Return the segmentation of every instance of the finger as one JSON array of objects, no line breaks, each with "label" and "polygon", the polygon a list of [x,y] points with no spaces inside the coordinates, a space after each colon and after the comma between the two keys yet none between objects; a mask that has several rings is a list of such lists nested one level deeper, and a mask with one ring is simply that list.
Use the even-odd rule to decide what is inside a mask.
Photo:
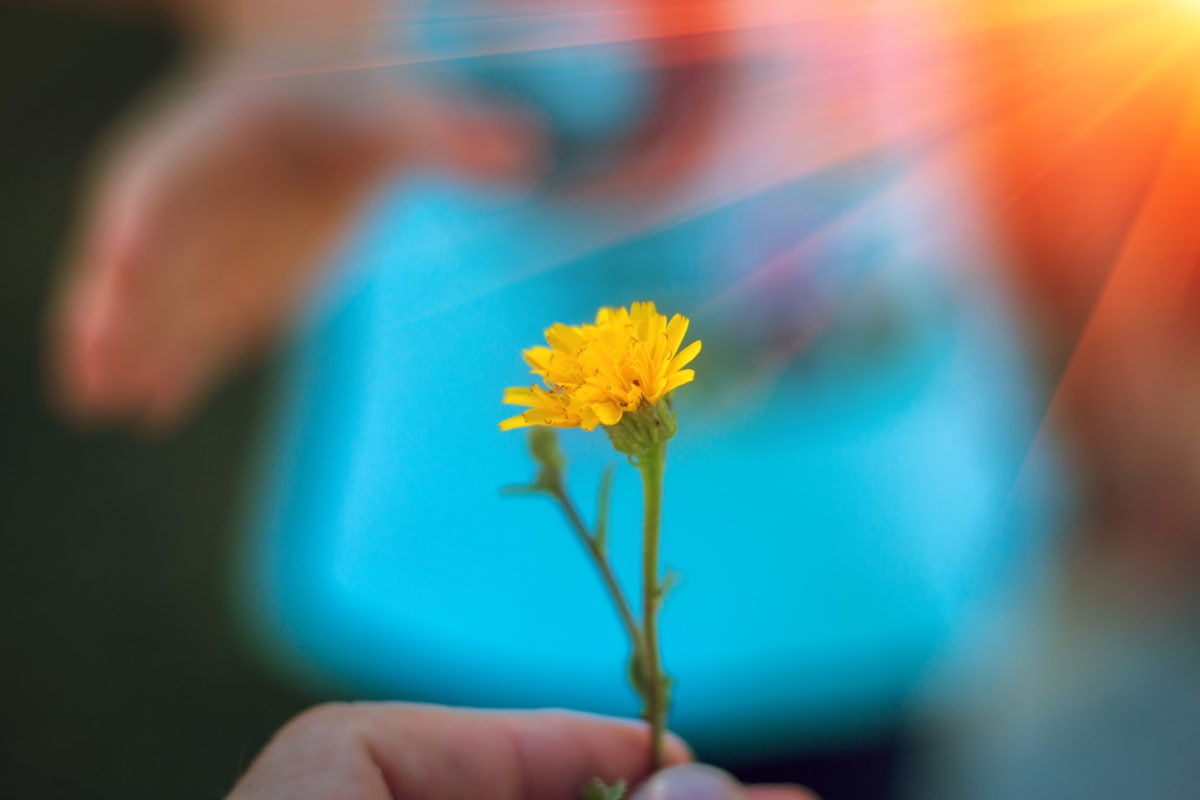
[{"label": "finger", "polygon": [[[258,759],[229,800],[272,800],[277,797],[310,800],[333,798],[432,798],[436,800],[561,800],[573,797],[594,777],[609,783],[622,779],[635,784],[650,772],[649,732],[645,724],[562,712],[476,712],[400,704],[360,704],[323,706],[290,723]],[[680,763],[692,757],[685,744],[672,737],[667,749],[669,763]]]},{"label": "finger", "polygon": [[154,235],[161,219],[157,204],[147,198],[147,185],[152,185],[154,172],[147,164],[155,160],[144,153],[140,160],[131,160],[126,153],[112,153],[90,192],[85,209],[86,227],[70,258],[48,320],[51,390],[62,409],[83,421],[98,422],[125,416],[140,403],[140,390],[131,376],[136,365],[127,358],[137,347],[136,301],[144,289],[145,267],[160,244]]},{"label": "finger", "polygon": [[382,94],[351,86],[334,101],[284,85],[255,85],[197,91],[164,104],[110,156],[89,211],[90,229],[75,260],[52,328],[52,386],[65,410],[86,421],[139,421],[155,429],[170,426],[193,407],[206,390],[284,329],[360,208],[383,178],[406,167],[448,168],[478,179],[508,179],[526,171],[538,146],[536,127],[518,113],[468,100],[407,92]]},{"label": "finger", "polygon": [[[593,777],[611,784],[621,779],[634,784],[650,773],[649,730],[643,723],[561,712],[494,713],[482,714],[433,708],[401,709],[378,707],[367,729],[378,761],[394,797],[434,796],[444,800],[477,798],[485,793],[515,800],[558,800],[574,796]],[[668,749],[671,764],[689,760],[690,753],[680,740],[673,740]],[[426,757],[420,770],[412,770],[414,745],[422,748]]]}]

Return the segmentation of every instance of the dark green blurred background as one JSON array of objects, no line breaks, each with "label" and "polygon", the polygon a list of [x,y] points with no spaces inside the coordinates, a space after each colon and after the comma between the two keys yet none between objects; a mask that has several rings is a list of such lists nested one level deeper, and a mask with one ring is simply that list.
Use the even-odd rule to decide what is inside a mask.
[{"label": "dark green blurred background", "polygon": [[218,396],[185,429],[167,439],[146,443],[126,434],[80,431],[52,412],[42,387],[42,329],[48,297],[72,222],[90,153],[101,133],[171,66],[179,47],[167,32],[127,20],[21,7],[0,7],[0,587],[0,798],[221,798],[274,729],[313,699],[283,688],[251,660],[235,637],[226,574],[265,379],[262,373],[243,378]]}]

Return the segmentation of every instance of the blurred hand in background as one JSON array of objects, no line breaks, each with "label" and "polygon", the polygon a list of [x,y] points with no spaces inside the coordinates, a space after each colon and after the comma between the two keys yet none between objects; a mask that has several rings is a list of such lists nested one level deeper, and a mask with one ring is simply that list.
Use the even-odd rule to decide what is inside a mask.
[{"label": "blurred hand in background", "polygon": [[195,52],[184,72],[116,135],[101,156],[52,323],[52,371],[56,392],[65,408],[84,419],[158,428],[172,423],[225,372],[274,337],[305,296],[357,212],[387,177],[413,167],[448,169],[481,181],[510,179],[530,169],[538,135],[528,116],[473,98],[437,96],[384,84],[365,64],[370,4],[267,0],[250,3],[192,3],[183,0],[157,8],[177,14],[195,42]]}]

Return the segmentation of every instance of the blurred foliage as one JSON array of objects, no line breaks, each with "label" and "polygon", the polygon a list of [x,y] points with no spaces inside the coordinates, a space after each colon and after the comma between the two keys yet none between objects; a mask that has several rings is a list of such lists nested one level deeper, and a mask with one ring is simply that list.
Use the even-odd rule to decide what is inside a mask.
[{"label": "blurred foliage", "polygon": [[0,7],[0,388],[0,748],[0,798],[221,798],[274,729],[311,700],[281,686],[249,659],[234,632],[227,575],[264,376],[251,374],[216,398],[192,424],[172,437],[148,443],[124,433],[80,431],[53,413],[42,387],[43,330],[46,307],[79,199],[90,153],[103,133],[175,60],[179,45],[166,32],[122,20],[26,8]]}]

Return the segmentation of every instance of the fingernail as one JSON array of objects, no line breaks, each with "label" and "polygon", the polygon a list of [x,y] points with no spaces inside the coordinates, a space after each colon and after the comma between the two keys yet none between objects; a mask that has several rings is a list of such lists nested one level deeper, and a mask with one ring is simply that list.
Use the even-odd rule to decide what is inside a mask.
[{"label": "fingernail", "polygon": [[730,774],[712,766],[700,764],[685,764],[661,771],[642,784],[630,800],[745,800],[746,794],[741,785]]}]

